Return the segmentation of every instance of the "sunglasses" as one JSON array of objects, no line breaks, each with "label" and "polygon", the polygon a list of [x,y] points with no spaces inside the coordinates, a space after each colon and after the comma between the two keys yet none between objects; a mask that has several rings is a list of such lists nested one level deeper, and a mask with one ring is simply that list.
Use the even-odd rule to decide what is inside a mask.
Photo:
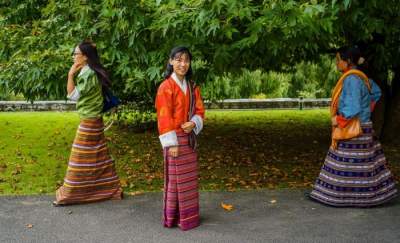
[{"label": "sunglasses", "polygon": [[75,51],[74,49],[71,53],[71,56],[82,55],[82,53],[80,52],[75,52]]}]

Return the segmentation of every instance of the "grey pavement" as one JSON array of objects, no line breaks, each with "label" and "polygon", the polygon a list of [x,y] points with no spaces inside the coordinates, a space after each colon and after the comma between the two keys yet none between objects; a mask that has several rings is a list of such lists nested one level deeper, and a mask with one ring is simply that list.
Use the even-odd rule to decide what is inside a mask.
[{"label": "grey pavement", "polygon": [[[163,227],[161,223],[162,207],[162,193],[147,193],[140,195],[127,197],[121,201],[108,201],[83,205],[78,205],[63,207],[51,207],[52,196],[0,196],[0,242],[98,242],[102,243],[137,242],[293,242],[388,242],[393,243],[400,242],[400,202],[399,198],[383,206],[365,209],[355,208],[338,208],[328,207],[306,199],[301,190],[264,190],[260,191],[222,192],[201,192],[201,226],[189,231],[182,231],[177,228],[168,229]],[[226,211],[220,206],[221,202],[235,206],[233,211]]]}]

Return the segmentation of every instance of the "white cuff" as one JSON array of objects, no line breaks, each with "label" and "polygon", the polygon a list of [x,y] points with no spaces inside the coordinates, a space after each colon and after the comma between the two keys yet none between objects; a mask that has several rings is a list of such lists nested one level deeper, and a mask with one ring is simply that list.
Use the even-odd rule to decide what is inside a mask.
[{"label": "white cuff", "polygon": [[174,130],[163,134],[159,136],[160,141],[163,148],[174,146],[179,146],[177,136],[175,131]]},{"label": "white cuff", "polygon": [[68,93],[67,98],[71,100],[72,101],[77,101],[80,97],[80,93],[76,87],[75,87],[73,91],[69,94]]},{"label": "white cuff", "polygon": [[194,115],[191,119],[190,121],[194,122],[196,125],[194,129],[193,127],[193,130],[197,136],[200,133],[203,128],[203,119],[198,115]]}]

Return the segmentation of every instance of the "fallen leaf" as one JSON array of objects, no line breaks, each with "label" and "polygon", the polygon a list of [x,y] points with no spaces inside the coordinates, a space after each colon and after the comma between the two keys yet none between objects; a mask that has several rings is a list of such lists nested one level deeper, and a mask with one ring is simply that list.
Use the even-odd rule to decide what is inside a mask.
[{"label": "fallen leaf", "polygon": [[233,209],[233,205],[227,204],[223,204],[225,203],[221,202],[221,207],[227,211],[232,211]]},{"label": "fallen leaf", "polygon": [[120,181],[121,187],[126,187],[127,185],[127,180],[125,179],[121,179]]},{"label": "fallen leaf", "polygon": [[14,176],[22,173],[22,166],[18,164],[17,164],[15,168],[12,173],[13,177]]},{"label": "fallen leaf", "polygon": [[141,195],[145,193],[142,191],[134,191],[136,192],[132,192],[128,193],[129,195],[134,196]]},{"label": "fallen leaf", "polygon": [[28,227],[26,228],[33,228],[33,226],[34,225],[30,224],[25,225]]}]

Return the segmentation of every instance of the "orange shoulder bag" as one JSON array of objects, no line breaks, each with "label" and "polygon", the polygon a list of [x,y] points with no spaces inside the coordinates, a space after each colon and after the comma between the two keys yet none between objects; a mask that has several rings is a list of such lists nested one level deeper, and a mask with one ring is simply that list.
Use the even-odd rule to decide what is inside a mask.
[{"label": "orange shoulder bag", "polygon": [[[338,126],[332,126],[332,139],[331,146],[336,149],[337,147],[337,142],[340,140],[347,140],[356,137],[360,136],[362,133],[361,123],[358,117],[354,117],[347,123],[346,127],[342,128]],[[338,109],[339,99],[342,92],[344,79],[349,75],[354,74],[358,76],[363,79],[370,93],[371,90],[369,80],[367,76],[359,70],[353,69],[343,74],[337,83],[333,91],[331,105],[331,117],[336,116]]]}]

